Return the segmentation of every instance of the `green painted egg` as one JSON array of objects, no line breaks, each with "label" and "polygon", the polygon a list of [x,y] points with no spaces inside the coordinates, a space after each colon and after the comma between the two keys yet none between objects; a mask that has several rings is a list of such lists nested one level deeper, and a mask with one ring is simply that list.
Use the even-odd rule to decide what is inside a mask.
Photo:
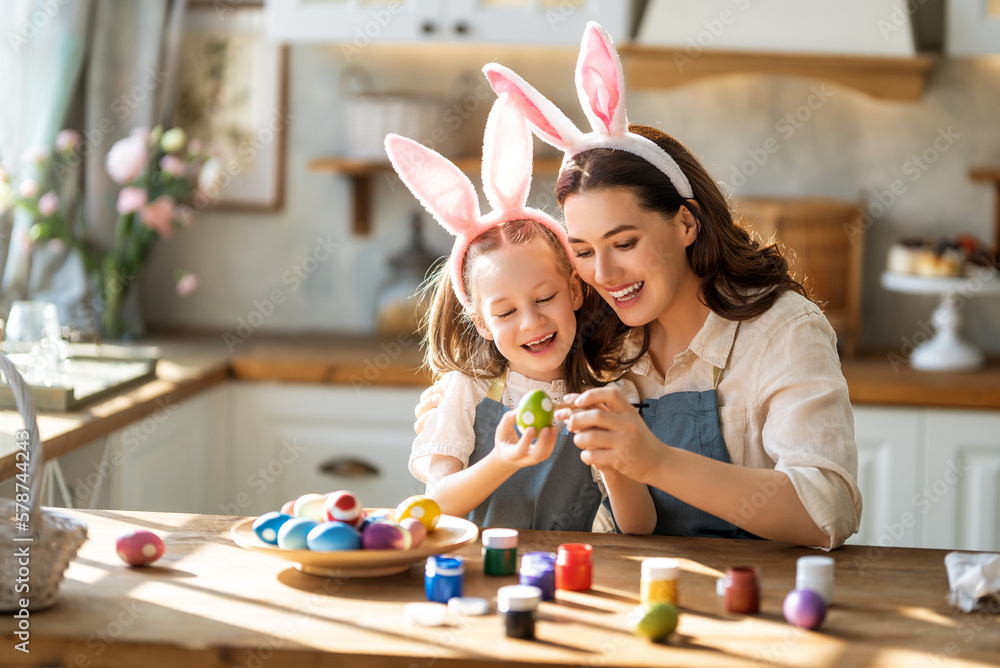
[{"label": "green painted egg", "polygon": [[553,403],[549,396],[542,390],[533,390],[522,397],[516,409],[516,424],[522,432],[530,427],[535,427],[539,431],[543,428],[551,425],[553,421],[554,407]]}]

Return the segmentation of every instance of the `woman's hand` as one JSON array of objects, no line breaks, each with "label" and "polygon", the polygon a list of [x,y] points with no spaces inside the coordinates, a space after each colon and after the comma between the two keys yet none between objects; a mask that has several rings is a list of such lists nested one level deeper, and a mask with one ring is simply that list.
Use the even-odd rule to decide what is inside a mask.
[{"label": "woman's hand", "polygon": [[414,425],[415,432],[419,435],[423,430],[427,420],[433,410],[437,408],[442,399],[443,393],[436,383],[422,392],[420,396],[420,400],[414,411],[416,419]]},{"label": "woman's hand", "polygon": [[517,468],[522,468],[535,465],[544,461],[552,454],[558,435],[558,430],[552,426],[543,428],[537,436],[535,427],[529,427],[519,438],[514,428],[516,417],[516,411],[507,411],[496,428],[494,452],[502,461]]},{"label": "woman's hand", "polygon": [[658,440],[648,428],[636,409],[625,398],[617,388],[603,387],[589,390],[580,395],[568,395],[565,400],[574,403],[574,408],[561,408],[556,413],[556,418],[566,423],[567,429],[575,434],[574,444],[582,450],[581,457],[582,461],[603,471],[611,469],[634,480],[647,483],[656,477],[655,473],[669,455],[670,448]]}]

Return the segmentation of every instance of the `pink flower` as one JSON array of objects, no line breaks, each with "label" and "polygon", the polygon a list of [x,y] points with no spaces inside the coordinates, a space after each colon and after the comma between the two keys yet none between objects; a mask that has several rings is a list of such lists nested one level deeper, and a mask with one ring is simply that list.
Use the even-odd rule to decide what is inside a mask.
[{"label": "pink flower", "polygon": [[171,197],[167,195],[162,195],[155,200],[143,206],[140,214],[142,223],[159,234],[163,238],[169,238],[172,233],[172,223],[176,207],[175,200]]},{"label": "pink flower", "polygon": [[27,198],[32,198],[38,193],[39,185],[36,180],[28,178],[22,181],[19,186],[19,192],[22,197]]},{"label": "pink flower", "polygon": [[186,165],[183,159],[171,154],[163,156],[160,163],[162,170],[166,173],[176,178],[180,178],[184,176],[186,169]]},{"label": "pink flower", "polygon": [[178,296],[185,297],[189,295],[197,289],[199,284],[197,276],[195,274],[188,272],[184,272],[180,279],[176,282],[176,289]]},{"label": "pink flower", "polygon": [[78,147],[81,138],[79,133],[74,130],[62,130],[56,135],[55,144],[57,151],[64,153],[69,153],[73,151]]},{"label": "pink flower", "polygon": [[47,242],[46,246],[49,251],[55,254],[60,254],[66,250],[66,246],[64,242],[60,239],[56,238],[57,239],[52,239]]},{"label": "pink flower", "polygon": [[130,132],[130,137],[138,137],[145,145],[149,145],[151,143],[152,135],[152,131],[146,127],[135,127]]},{"label": "pink flower", "polygon": [[125,186],[119,193],[117,201],[117,210],[120,215],[125,215],[140,210],[143,206],[147,204],[148,198],[147,193],[145,189],[131,186]]},{"label": "pink flower", "polygon": [[203,144],[200,140],[196,139],[191,139],[188,143],[187,148],[187,152],[192,155],[198,155],[202,153],[203,148]]},{"label": "pink flower", "polygon": [[55,192],[51,191],[48,191],[39,199],[38,208],[40,214],[45,217],[50,217],[58,211],[59,203],[59,199]]},{"label": "pink flower", "polygon": [[22,152],[21,159],[21,164],[42,163],[49,155],[49,151],[45,148],[35,146],[37,147],[29,147]]},{"label": "pink flower", "polygon": [[108,153],[106,160],[106,169],[113,180],[120,185],[126,184],[137,178],[142,171],[148,158],[146,140],[141,134],[137,134],[133,130],[133,134],[116,142]]},{"label": "pink flower", "polygon": [[0,166],[0,183],[4,183],[8,182],[8,178],[9,178],[7,173],[3,166]]}]

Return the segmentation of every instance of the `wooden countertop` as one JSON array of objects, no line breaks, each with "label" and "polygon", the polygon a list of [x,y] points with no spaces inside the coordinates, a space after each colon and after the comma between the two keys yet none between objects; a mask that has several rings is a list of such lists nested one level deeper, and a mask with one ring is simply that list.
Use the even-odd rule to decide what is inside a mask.
[{"label": "wooden countertop", "polygon": [[[463,666],[489,665],[744,666],[754,665],[883,667],[1000,665],[1000,615],[956,613],[948,606],[944,551],[850,546],[830,553],[835,560],[835,603],[819,631],[805,631],[786,624],[780,611],[784,596],[794,585],[796,558],[816,551],[773,542],[521,531],[519,551],[554,550],[559,543],[583,541],[594,545],[594,588],[586,592],[558,592],[556,602],[542,602],[534,641],[508,639],[499,633],[496,616],[462,618],[446,627],[423,628],[404,624],[403,605],[424,600],[422,568],[385,578],[345,579],[306,576],[284,561],[238,548],[229,537],[230,527],[240,518],[141,512],[70,511],[88,522],[90,537],[68,569],[55,607],[30,614],[30,655],[15,650],[17,621],[9,613],[0,618],[0,665],[221,667],[263,665],[273,668],[309,666]],[[638,603],[640,559],[651,556],[673,556],[683,563],[679,584],[681,617],[677,631],[663,644],[652,643],[631,634],[626,616]],[[762,592],[761,614],[752,616],[728,613],[715,593],[715,580],[730,566],[750,564],[760,567]],[[114,555],[114,538],[124,529],[139,527],[155,530],[166,542],[166,554],[154,567],[128,568]],[[465,594],[494,600],[497,587],[516,582],[516,577],[483,577],[479,540],[459,550],[466,562]]]},{"label": "wooden countertop", "polygon": [[[371,338],[335,336],[297,336],[227,340],[220,336],[156,338],[142,343],[161,346],[163,353],[155,381],[75,411],[59,413],[39,413],[38,420],[47,460],[103,437],[164,407],[230,379],[248,382],[335,383],[366,387],[389,386],[427,387],[431,379],[421,368],[422,355],[415,336],[382,342]],[[1000,410],[1000,362],[993,360],[985,369],[967,372],[917,372],[890,355],[870,355],[845,360],[842,364],[853,404],[905,407],[931,407]],[[14,411],[0,411],[0,481],[15,474],[14,432],[22,427],[21,417]]]}]

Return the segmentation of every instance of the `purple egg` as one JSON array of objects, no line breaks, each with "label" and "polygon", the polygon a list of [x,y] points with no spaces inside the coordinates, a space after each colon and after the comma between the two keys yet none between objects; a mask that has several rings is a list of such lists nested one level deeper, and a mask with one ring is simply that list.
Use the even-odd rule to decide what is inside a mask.
[{"label": "purple egg", "polygon": [[310,550],[318,552],[353,550],[360,549],[361,545],[360,535],[354,527],[346,523],[338,521],[332,521],[323,523],[311,529],[307,535],[307,545]]},{"label": "purple egg", "polygon": [[404,550],[409,549],[412,540],[410,534],[402,527],[394,523],[377,521],[369,524],[363,529],[361,536],[362,545],[364,549],[389,549]]},{"label": "purple egg", "polygon": [[823,623],[828,608],[821,596],[812,590],[798,589],[790,592],[783,601],[783,613],[786,620],[794,626],[807,629],[816,629]]}]

